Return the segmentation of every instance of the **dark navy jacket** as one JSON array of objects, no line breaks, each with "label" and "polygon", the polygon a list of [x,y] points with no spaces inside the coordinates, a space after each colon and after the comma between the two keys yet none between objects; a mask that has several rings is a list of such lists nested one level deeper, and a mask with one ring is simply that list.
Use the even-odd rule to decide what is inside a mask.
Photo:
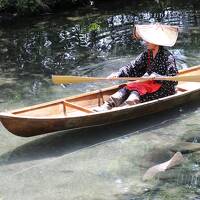
[{"label": "dark navy jacket", "polygon": [[[160,46],[160,47],[157,54],[156,54],[155,58],[153,58],[153,54],[151,52],[148,56],[148,52],[147,50],[141,54],[133,61],[132,61],[127,65],[123,67],[119,70],[118,75],[120,77],[140,77],[144,75],[146,73],[150,74],[154,72],[160,75],[167,76],[176,76],[178,72],[176,65],[175,59],[171,53],[166,49],[164,47]],[[141,96],[141,101],[146,101],[155,99],[163,97],[174,94],[175,92],[175,87],[178,83],[174,81],[159,81],[157,82],[162,83],[162,85],[160,89],[154,93]]]}]

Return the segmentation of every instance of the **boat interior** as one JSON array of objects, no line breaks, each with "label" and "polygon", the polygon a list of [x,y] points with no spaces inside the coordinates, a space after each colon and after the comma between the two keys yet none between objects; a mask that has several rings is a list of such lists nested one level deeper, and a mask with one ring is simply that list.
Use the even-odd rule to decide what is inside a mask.
[{"label": "boat interior", "polygon": [[[120,87],[115,87],[111,89],[101,90],[89,93],[90,94],[85,94],[74,97],[63,99],[57,101],[53,101],[51,102],[29,107],[22,109],[17,110],[12,112],[13,115],[24,117],[70,117],[83,115],[87,115],[92,113],[96,113],[93,109],[98,106],[101,106],[109,97],[111,95],[116,92],[119,88]],[[188,82],[180,82],[177,86],[176,90],[178,95],[179,94],[192,90],[199,89],[200,87],[200,83]]]}]

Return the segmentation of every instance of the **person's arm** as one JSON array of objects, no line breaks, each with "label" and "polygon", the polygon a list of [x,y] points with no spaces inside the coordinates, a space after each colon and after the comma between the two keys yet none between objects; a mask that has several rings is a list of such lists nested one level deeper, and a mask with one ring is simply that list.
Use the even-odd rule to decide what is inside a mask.
[{"label": "person's arm", "polygon": [[120,68],[118,72],[115,72],[108,76],[108,78],[119,77],[140,77],[144,75],[146,71],[147,65],[147,59],[145,53],[143,53],[139,55],[136,59],[132,61],[127,65],[121,68]]},{"label": "person's arm", "polygon": [[[178,70],[176,64],[175,58],[171,55],[168,58],[168,59],[166,63],[166,68],[167,66],[166,73],[163,75],[157,74],[157,76],[176,76],[178,74]],[[173,85],[173,86],[177,85],[178,82],[176,81],[158,81],[156,82],[161,83],[165,85]],[[156,74],[153,75],[156,76]]]},{"label": "person's arm", "polygon": [[146,71],[147,65],[147,57],[146,59],[147,55],[144,53],[140,54],[134,61],[132,61],[127,65],[121,68],[120,67],[119,73],[119,77],[140,77],[144,75]]}]

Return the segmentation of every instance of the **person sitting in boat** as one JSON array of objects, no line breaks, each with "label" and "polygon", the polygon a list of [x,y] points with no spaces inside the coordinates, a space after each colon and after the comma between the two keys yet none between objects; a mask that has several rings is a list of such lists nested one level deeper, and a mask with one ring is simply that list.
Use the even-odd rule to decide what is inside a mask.
[{"label": "person sitting in boat", "polygon": [[[141,25],[137,25],[135,26],[133,34],[135,38],[143,40],[145,44],[147,49],[142,53],[133,61],[129,62],[131,63],[119,69],[119,71],[111,74],[108,78],[119,77],[146,77],[169,76],[176,76],[178,72],[175,59],[173,56],[164,46],[173,46],[176,42],[178,35],[178,27],[156,23],[157,24]],[[127,84],[117,92],[111,96],[109,98],[102,106],[96,108],[95,111],[99,112],[109,110],[115,107],[123,105],[132,105],[136,104],[140,102],[144,102],[164,97],[175,94],[175,87],[178,83],[174,81],[164,81],[149,80],[144,82],[132,82]]]}]

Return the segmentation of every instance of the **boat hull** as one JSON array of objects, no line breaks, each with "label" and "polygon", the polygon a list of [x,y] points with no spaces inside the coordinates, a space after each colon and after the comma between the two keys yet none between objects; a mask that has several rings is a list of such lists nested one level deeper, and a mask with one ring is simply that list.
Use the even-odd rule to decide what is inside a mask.
[{"label": "boat hull", "polygon": [[109,124],[121,121],[138,118],[148,115],[160,112],[195,100],[200,99],[200,88],[192,91],[179,94],[177,94],[160,99],[140,104],[127,108],[118,108],[112,111],[105,112],[99,113],[91,113],[87,115],[78,116],[72,117],[57,117],[53,118],[53,117],[48,118],[42,117],[39,118],[35,117],[22,117],[6,115],[6,114],[0,116],[1,122],[8,131],[18,136],[27,137],[45,134],[60,131],[78,128],[90,127],[92,126]]}]

